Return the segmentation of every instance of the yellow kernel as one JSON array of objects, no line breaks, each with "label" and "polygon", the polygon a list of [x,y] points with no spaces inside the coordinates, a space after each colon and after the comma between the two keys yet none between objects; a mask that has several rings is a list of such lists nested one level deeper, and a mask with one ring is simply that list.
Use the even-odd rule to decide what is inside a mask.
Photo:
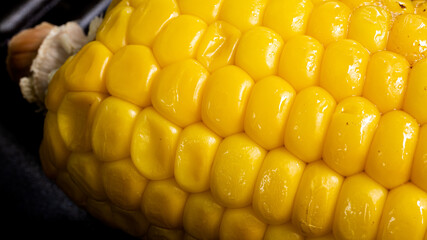
[{"label": "yellow kernel", "polygon": [[393,188],[408,181],[410,177],[411,166],[418,136],[419,127],[417,122],[411,116],[404,112],[397,110],[386,113],[382,116],[375,134],[367,156],[365,170],[368,175],[388,189]]},{"label": "yellow kernel", "polygon": [[134,210],[139,209],[142,196],[147,184],[147,179],[140,175],[138,171],[135,167],[130,159],[121,160],[105,163],[101,167],[101,172],[102,180],[104,187],[106,193],[111,202],[123,209],[130,210]]},{"label": "yellow kernel", "polygon": [[216,70],[229,64],[234,63],[234,59],[236,47],[238,42],[240,38],[241,32],[237,28],[226,22],[222,21],[217,21],[208,26],[206,31],[200,42],[197,52],[197,60],[207,68],[211,72]]},{"label": "yellow kernel", "polygon": [[411,183],[406,183],[390,191],[386,201],[378,231],[377,239],[388,239],[392,240],[405,239],[422,239],[427,229],[427,193],[418,188]]},{"label": "yellow kernel", "polygon": [[201,110],[202,95],[207,77],[209,73],[200,63],[193,59],[188,59],[186,60],[180,61],[167,66],[161,70],[152,85],[152,94],[151,98],[153,107],[162,115],[169,120],[181,127],[183,127],[201,120]]},{"label": "yellow kernel", "polygon": [[67,170],[77,186],[88,196],[96,200],[105,200],[106,196],[103,184],[102,182],[100,168],[101,162],[97,160],[93,153],[71,153],[67,165]]},{"label": "yellow kernel", "polygon": [[408,85],[407,84],[406,94],[404,99],[403,108],[406,112],[410,114],[421,124],[427,123],[427,111],[426,107],[427,101],[427,59],[421,61],[414,65],[409,74]]},{"label": "yellow kernel", "polygon": [[160,31],[153,44],[153,52],[159,63],[163,67],[175,62],[189,58],[191,58],[195,56],[198,45],[207,27],[206,23],[194,16],[190,15],[181,15],[175,18],[174,18]]},{"label": "yellow kernel", "polygon": [[117,6],[106,14],[105,18],[99,27],[96,34],[96,40],[101,42],[113,52],[115,52],[127,44],[126,37],[129,19],[134,9],[128,6]]},{"label": "yellow kernel", "polygon": [[310,16],[307,27],[307,34],[315,38],[319,41],[326,46],[333,42],[341,39],[345,39],[347,36],[348,23],[351,12],[350,8],[343,3],[336,1],[325,1],[314,8]]},{"label": "yellow kernel", "polygon": [[132,45],[127,45],[119,50],[111,59],[105,74],[106,82],[106,86],[110,94],[142,107],[145,107],[151,104],[151,87],[153,80],[158,72],[159,67],[150,49],[144,46]]},{"label": "yellow kernel", "polygon": [[295,89],[298,92],[307,87],[317,85],[319,80],[320,66],[323,55],[324,49],[323,45],[317,40],[309,36],[304,35],[294,37],[288,40],[284,46],[281,55],[278,68],[278,75],[282,77],[292,85]]},{"label": "yellow kernel", "polygon": [[[322,154],[324,140],[331,118],[336,106],[336,103],[333,97],[326,91],[322,88],[314,86],[303,90],[296,95],[294,102],[290,111],[285,130],[284,139],[284,144],[288,150],[304,162],[312,162],[320,159]],[[310,149],[306,147],[310,145]]]},{"label": "yellow kernel", "polygon": [[348,34],[348,38],[358,41],[372,53],[383,50],[385,50],[387,43],[391,17],[389,13],[381,7],[373,6],[363,6],[354,10],[351,16],[349,25]]},{"label": "yellow kernel", "polygon": [[288,223],[280,225],[268,225],[264,236],[264,240],[304,240],[304,237],[302,236],[291,222]]},{"label": "yellow kernel", "polygon": [[380,119],[380,113],[374,105],[363,97],[349,97],[340,102],[337,106],[331,120],[325,139],[322,157],[326,164],[340,174],[345,176],[349,176],[359,172],[363,171],[365,164],[365,160],[371,143]]},{"label": "yellow kernel", "polygon": [[341,40],[330,44],[325,50],[320,73],[320,86],[331,93],[338,102],[347,97],[352,96],[359,96],[362,94],[369,57],[368,51],[359,43],[353,40],[345,39],[347,40]]},{"label": "yellow kernel", "polygon": [[423,59],[427,56],[427,18],[419,15],[413,14],[404,14],[397,16],[392,27],[389,35],[389,39],[387,47],[387,50],[395,52],[404,56],[408,60],[411,65]]},{"label": "yellow kernel", "polygon": [[52,163],[55,168],[60,169],[65,169],[68,159],[70,152],[66,146],[60,134],[58,127],[57,114],[50,111],[48,111],[45,117],[44,121],[43,136],[43,140],[46,147],[46,153],[45,157]]},{"label": "yellow kernel", "polygon": [[212,73],[208,79],[206,84],[202,101],[202,107],[201,109],[202,119],[206,126],[222,137],[228,136],[243,131],[244,127],[244,115],[250,93],[254,83],[251,77],[243,70],[233,65],[230,65],[219,69]]},{"label": "yellow kernel", "polygon": [[281,0],[270,0],[266,6],[263,21],[263,25],[270,28],[280,34],[284,41],[288,40],[294,36],[298,35],[305,34],[309,17],[313,8],[313,3],[309,0],[289,0],[285,1]]},{"label": "yellow kernel", "polygon": [[100,161],[112,161],[122,159],[130,156],[130,147],[133,125],[136,117],[140,110],[139,107],[123,100],[110,96],[100,103],[94,117],[92,129],[92,141],[91,141],[93,150]]},{"label": "yellow kernel", "polygon": [[252,197],[258,173],[263,161],[266,151],[247,137],[244,133],[233,135],[224,139],[220,144],[213,163],[211,175],[211,183],[210,185],[212,194],[217,202],[226,207],[244,207],[249,205],[252,201]]},{"label": "yellow kernel", "polygon": [[113,205],[112,208],[112,215],[114,220],[113,220],[116,226],[132,236],[137,236],[135,237],[141,236],[147,232],[149,226],[149,222],[148,221],[145,217],[139,210],[135,211],[131,210],[125,210]]},{"label": "yellow kernel", "polygon": [[90,92],[70,92],[65,95],[57,113],[58,128],[62,138],[67,147],[71,151],[85,152],[91,150],[91,133],[94,116],[100,103],[106,96],[105,94]]},{"label": "yellow kernel", "polygon": [[142,4],[135,8],[132,15],[129,20],[128,26],[127,38],[129,44],[138,44],[147,46],[151,46],[154,40],[158,34],[169,21],[179,15],[179,10],[175,0],[144,0]]},{"label": "yellow kernel", "polygon": [[219,231],[222,218],[224,210],[224,208],[217,203],[213,198],[210,192],[208,190],[207,192],[192,194],[188,198],[184,209],[183,222],[184,230],[193,236],[198,239],[211,239],[209,240],[219,239]]},{"label": "yellow kernel", "polygon": [[283,145],[283,141],[286,121],[295,96],[295,90],[284,80],[276,76],[270,76],[258,81],[253,88],[247,104],[244,122],[244,129],[247,135],[263,147],[267,149],[272,149]]},{"label": "yellow kernel", "polygon": [[173,178],[169,179],[157,181],[150,181],[147,185],[142,198],[141,207],[143,213],[149,221],[151,223],[157,226],[167,228],[182,228],[184,207],[188,196],[188,193],[179,188],[179,187]]},{"label": "yellow kernel", "polygon": [[427,124],[424,124],[420,129],[418,143],[417,141],[417,146],[415,152],[412,169],[411,180],[413,183],[423,190],[427,192]]},{"label": "yellow kernel", "polygon": [[57,112],[58,108],[61,103],[63,98],[67,92],[67,90],[65,86],[65,78],[60,75],[64,75],[61,73],[64,72],[63,68],[60,68],[55,74],[52,78],[48,86],[47,94],[45,98],[45,103],[46,109],[53,112]]},{"label": "yellow kernel", "polygon": [[321,161],[317,161],[307,165],[302,176],[294,201],[292,216],[292,222],[305,237],[315,237],[324,235],[328,233],[332,230],[332,224],[334,215],[334,211],[341,186],[343,181],[343,177],[329,168]]},{"label": "yellow kernel", "polygon": [[135,125],[133,131],[132,140],[130,145],[131,151],[131,156],[134,163],[143,176],[149,179],[160,180],[172,177],[174,172],[174,164],[178,138],[181,131],[181,128],[172,123],[163,117],[151,107],[148,107],[141,111],[135,121]]},{"label": "yellow kernel", "polygon": [[258,240],[263,239],[264,234],[266,229],[266,224],[257,218],[250,206],[245,208],[239,208],[235,209],[231,208],[225,210],[221,224],[220,229],[220,239],[224,239],[237,240],[241,239],[250,240]]},{"label": "yellow kernel", "polygon": [[406,91],[409,71],[410,67],[408,62],[403,56],[387,51],[381,51],[372,55],[368,64],[365,82],[363,92],[363,96],[376,105],[379,110],[383,113],[393,110],[398,110],[402,108],[404,97]]},{"label": "yellow kernel", "polygon": [[333,233],[337,239],[375,239],[383,208],[388,192],[387,190],[364,173],[360,173],[349,177],[344,180],[338,199],[335,214],[333,226]]},{"label": "yellow kernel", "polygon": [[220,9],[222,5],[223,0],[177,0],[179,6],[182,14],[188,14],[196,16],[202,19],[207,23],[209,24],[215,21],[216,20]]},{"label": "yellow kernel", "polygon": [[66,69],[69,64],[73,58],[73,55],[66,60],[66,61],[55,73],[50,81],[48,86],[47,88],[47,92],[45,98],[45,106],[48,111],[57,112],[58,108],[61,103],[63,98],[68,91],[66,87],[66,74],[65,76]]},{"label": "yellow kernel", "polygon": [[91,91],[107,93],[104,74],[108,63],[112,55],[113,55],[111,51],[106,48],[103,44],[98,41],[93,41],[82,47],[82,48],[71,60],[67,67],[65,72],[66,80],[66,88],[70,91]]},{"label": "yellow kernel", "polygon": [[268,28],[259,26],[251,29],[244,33],[241,38],[236,50],[235,64],[243,69],[256,81],[265,77],[276,74],[280,55],[283,44],[282,38],[276,33]]},{"label": "yellow kernel", "polygon": [[293,202],[298,186],[299,182],[304,170],[305,163],[298,159],[283,148],[277,148],[277,149],[270,151],[266,156],[261,167],[256,183],[253,198],[253,208],[255,212],[263,221],[269,224],[282,224],[288,222],[291,217]]},{"label": "yellow kernel", "polygon": [[[219,20],[223,20],[233,25],[242,31],[245,31],[254,26],[261,25],[264,10],[268,0],[227,0],[223,2],[223,3],[219,13]],[[235,10],[238,9],[238,11]]]},{"label": "yellow kernel", "polygon": [[212,163],[219,144],[222,139],[201,123],[196,123],[183,129],[180,135],[178,142],[175,159],[174,174],[177,183],[185,190],[189,192],[200,192],[209,190],[210,182],[210,175]]}]

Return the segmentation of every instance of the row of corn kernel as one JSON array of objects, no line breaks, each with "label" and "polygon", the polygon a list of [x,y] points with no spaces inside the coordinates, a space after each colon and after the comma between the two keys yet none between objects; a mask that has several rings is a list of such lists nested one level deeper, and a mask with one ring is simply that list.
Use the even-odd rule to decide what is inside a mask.
[{"label": "row of corn kernel", "polygon": [[[210,24],[216,20],[223,20],[243,31],[247,30],[254,26],[263,25],[277,31],[286,42],[290,37],[299,34],[304,34],[307,29],[309,35],[317,36],[322,43],[327,43],[334,40],[345,38],[347,34],[347,23],[364,21],[361,16],[368,14],[377,21],[377,23],[384,31],[380,31],[382,37],[369,41],[380,41],[380,50],[384,49],[386,36],[384,26],[390,19],[389,12],[395,15],[399,14],[423,12],[419,8],[423,5],[422,1],[415,4],[408,0],[403,1],[387,0],[356,0],[332,1],[326,4],[324,3],[329,1],[316,1],[302,0],[282,1],[278,0],[268,1],[262,0],[240,1],[231,1],[215,0],[205,1],[183,0],[174,1],[170,0],[162,1],[117,1],[107,13],[111,15],[121,14],[121,26],[119,22],[116,26],[110,26],[111,30],[105,29],[100,32],[114,31],[121,34],[120,40],[114,41],[109,38],[109,42],[116,42],[117,47],[125,41],[130,44],[141,44],[150,46],[157,34],[166,22],[180,14],[195,16]],[[358,14],[354,21],[350,20],[351,11],[355,10],[360,6],[371,6]],[[358,30],[361,26],[356,23],[355,32],[349,29],[350,36],[359,37]],[[325,31],[325,26],[335,25],[335,32],[332,28]],[[122,13],[114,13],[113,6],[122,11]],[[369,35],[364,28],[365,32],[362,36]],[[129,24],[126,35],[126,24]],[[374,27],[375,23],[370,25],[363,25]],[[338,19],[331,19],[338,15]],[[314,16],[310,17],[313,11]],[[114,25],[110,21],[109,25]],[[130,13],[134,10],[135,14]]]},{"label": "row of corn kernel", "polygon": [[[164,198],[171,197],[161,204],[149,205],[148,210],[155,206],[155,211],[166,205],[166,209],[149,216],[154,225],[149,226],[147,236],[151,239],[157,239],[161,237],[168,239],[181,239],[184,234],[180,228],[171,229],[158,226],[165,226],[167,219],[183,216],[183,224],[185,231],[196,239],[216,239],[220,236],[224,239],[239,239],[243,236],[247,239],[261,239],[264,234],[264,239],[304,239],[303,235],[316,236],[320,230],[327,231],[331,226],[330,221],[326,229],[316,228],[317,231],[303,234],[293,226],[288,224],[280,225],[267,225],[258,218],[251,208],[224,209],[213,200],[209,193],[190,194],[184,208],[182,204],[176,206],[177,195],[169,196],[168,191],[174,189],[161,189],[159,195],[147,195],[147,198],[156,197]],[[337,202],[344,205],[345,211],[335,212],[336,216],[333,222],[333,230],[337,239],[349,239],[362,236],[369,238],[375,236],[381,209],[386,206],[384,216],[379,227],[379,239],[398,238],[410,235],[411,239],[421,239],[425,226],[419,224],[425,216],[418,214],[421,207],[425,206],[425,193],[420,191],[410,184],[405,185],[391,192],[389,198],[384,206],[384,196],[381,189],[375,188],[373,181],[361,175],[352,179],[347,188],[342,188],[351,193],[348,195],[341,193],[340,198]],[[93,215],[98,217],[105,221],[111,221],[124,230],[136,236],[146,232],[148,225],[146,218],[137,212],[124,210],[102,202],[88,200],[87,207]],[[365,193],[357,197],[362,199],[346,199],[357,194],[352,187],[367,189]],[[349,214],[349,210],[359,211],[361,207],[368,212],[360,212],[356,216]],[[155,185],[170,185],[175,188],[169,181],[160,181]],[[362,222],[367,218],[364,214],[374,214],[369,216],[373,223]],[[373,209],[366,209],[366,198],[371,202]],[[333,235],[324,235],[324,239],[334,239]],[[391,210],[396,207],[403,210],[396,213]],[[180,212],[178,216],[174,215],[177,211]],[[114,214],[115,210],[122,214]],[[385,225],[392,222],[393,226]],[[400,224],[409,224],[404,227]],[[390,237],[391,232],[395,233]],[[355,230],[355,226],[360,227]],[[149,210],[148,214],[152,214]]]},{"label": "row of corn kernel", "polygon": [[[183,226],[185,231],[198,239],[214,239],[219,236],[225,239],[258,239],[265,235],[265,239],[286,239],[288,235],[300,240],[304,236],[321,236],[333,230],[337,239],[359,237],[373,238],[378,230],[380,239],[408,236],[409,231],[413,239],[421,239],[426,228],[424,210],[427,204],[427,194],[409,183],[393,189],[387,196],[387,190],[364,174],[357,174],[344,180],[341,176],[330,169],[322,162],[311,163],[302,171],[304,164],[284,150],[275,150],[270,152],[264,161],[260,176],[254,195],[253,207],[235,208],[225,208],[208,192],[197,193],[188,195],[173,179],[145,182],[128,159],[104,164],[101,168],[105,190],[113,204],[104,203],[94,199],[105,199],[103,192],[99,190],[99,162],[89,153],[71,155],[67,165],[68,174],[63,172],[57,176],[57,182],[73,200],[84,205],[85,195],[90,197],[85,205],[93,215],[136,236],[147,232],[148,222],[153,224],[148,231],[148,235],[154,238],[166,235],[172,239],[180,239],[184,233],[180,230],[168,230],[163,228],[178,229]],[[276,225],[291,219],[294,225]],[[271,195],[273,190],[281,193],[279,197]],[[140,203],[143,215],[138,212]],[[267,223],[277,223],[268,227]],[[129,207],[134,201],[135,207]],[[291,204],[295,197],[295,205]]]},{"label": "row of corn kernel", "polygon": [[[164,66],[174,61],[188,57],[205,58],[207,64],[211,63],[212,57],[203,54],[208,52],[197,51],[198,43],[202,45],[204,32],[213,31],[214,22],[226,24],[217,33],[217,37],[225,37],[222,41],[232,42],[225,47],[231,49],[237,33],[245,32],[256,26],[262,26],[272,29],[286,42],[292,37],[297,35],[306,34],[315,38],[325,46],[332,42],[347,38],[358,41],[372,53],[386,49],[404,54],[411,63],[425,56],[424,52],[408,43],[414,38],[423,36],[425,31],[415,28],[411,28],[411,25],[417,26],[425,20],[421,16],[413,15],[415,11],[411,1],[374,1],[370,0],[362,1],[320,1],[314,4],[308,0],[300,0],[284,1],[276,0],[267,2],[258,0],[244,1],[201,1],[183,0],[177,1],[169,0],[159,1],[123,1],[118,4],[107,13],[106,20],[99,30],[97,39],[103,42],[114,52],[127,44],[145,45],[153,48],[155,54],[159,61],[160,65]],[[412,35],[409,39],[402,37],[398,26],[390,31],[393,20],[389,12],[402,15],[397,25],[401,25],[405,21],[411,22],[404,30],[406,34]],[[211,45],[207,51],[213,50],[219,46]],[[223,62],[229,60],[223,52],[222,57]],[[221,36],[221,31],[225,32],[227,36]],[[235,9],[239,9],[239,13],[234,13]],[[388,41],[389,33],[392,40]]]}]

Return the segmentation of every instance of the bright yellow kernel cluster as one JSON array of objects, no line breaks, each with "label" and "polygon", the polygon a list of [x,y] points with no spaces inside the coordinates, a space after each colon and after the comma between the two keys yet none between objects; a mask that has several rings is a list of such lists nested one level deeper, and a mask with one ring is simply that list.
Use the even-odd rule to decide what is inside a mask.
[{"label": "bright yellow kernel cluster", "polygon": [[421,0],[115,0],[109,7],[95,40],[86,45],[57,71],[49,85],[46,101],[47,112],[40,155],[44,170],[72,200],[98,218],[135,236],[146,236],[153,239],[427,239],[427,2]]}]

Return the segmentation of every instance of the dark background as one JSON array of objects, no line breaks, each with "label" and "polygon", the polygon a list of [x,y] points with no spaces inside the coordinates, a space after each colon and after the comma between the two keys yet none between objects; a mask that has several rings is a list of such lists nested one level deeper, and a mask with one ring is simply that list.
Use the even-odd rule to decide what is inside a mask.
[{"label": "dark background", "polygon": [[77,21],[86,30],[91,19],[95,16],[103,13],[111,0],[13,0],[11,1],[3,1],[0,11],[0,25],[7,23],[8,28],[0,28],[0,56],[1,60],[0,69],[0,176],[0,218],[2,222],[0,226],[1,234],[3,239],[20,239],[41,237],[45,239],[128,239],[131,238],[119,230],[109,228],[72,203],[57,186],[46,177],[42,171],[38,156],[39,146],[42,138],[43,114],[37,111],[37,106],[31,105],[23,99],[17,83],[12,81],[7,73],[5,61],[7,53],[7,44],[9,39],[20,30],[32,27],[44,21],[60,26],[68,21]]}]

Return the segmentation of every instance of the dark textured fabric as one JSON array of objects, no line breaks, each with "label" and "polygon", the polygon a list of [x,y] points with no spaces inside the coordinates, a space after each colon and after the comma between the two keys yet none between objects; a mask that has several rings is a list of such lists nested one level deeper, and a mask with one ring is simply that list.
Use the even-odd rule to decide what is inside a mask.
[{"label": "dark textured fabric", "polygon": [[[37,107],[26,102],[22,97],[17,84],[10,79],[7,73],[5,61],[7,52],[7,44],[1,44],[0,58],[2,62],[0,73],[0,162],[0,215],[2,222],[0,226],[2,239],[33,239],[39,237],[46,240],[51,239],[132,239],[120,230],[110,228],[91,216],[71,202],[59,188],[43,174],[39,160],[38,151],[40,142],[42,138],[43,114],[37,111]],[[82,5],[92,6],[101,1],[77,1],[72,1],[59,1],[59,5],[49,9],[33,24],[35,25],[45,20],[58,25],[82,16],[83,12],[76,12],[76,8],[88,12]],[[26,1],[16,1],[15,5],[5,6],[11,10]],[[3,35],[2,43],[7,43],[8,38]],[[1,14],[5,14],[5,8],[2,8]],[[71,5],[75,2],[76,6]]]}]

